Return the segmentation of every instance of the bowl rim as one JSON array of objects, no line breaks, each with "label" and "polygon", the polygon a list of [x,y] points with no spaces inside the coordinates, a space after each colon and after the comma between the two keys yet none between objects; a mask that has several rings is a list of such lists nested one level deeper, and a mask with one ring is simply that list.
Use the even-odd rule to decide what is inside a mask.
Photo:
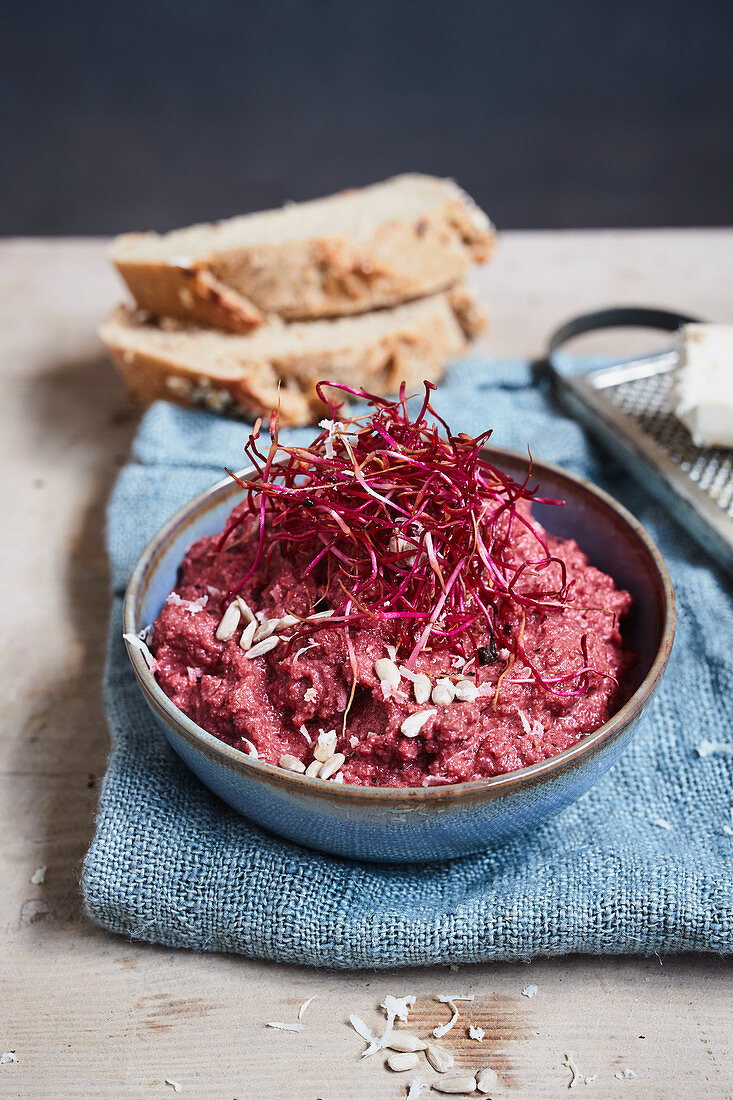
[{"label": "bowl rim", "polygon": [[[662,593],[663,622],[659,645],[649,670],[632,695],[603,725],[556,755],[515,771],[477,780],[415,788],[364,786],[326,783],[251,757],[217,738],[184,714],[165,694],[148,667],[140,650],[125,640],[128,657],[145,698],[164,721],[209,758],[223,762],[256,779],[318,797],[407,804],[415,802],[446,802],[507,794],[520,787],[531,786],[576,765],[604,745],[614,741],[646,706],[655,692],[671,653],[676,624],[676,601],[670,574],[661,552],[644,527],[628,509],[602,488],[559,465],[532,458],[533,473],[541,477],[543,470],[596,497],[625,523],[648,553],[656,569]],[[165,551],[166,544],[181,525],[187,525],[217,497],[242,492],[236,481],[227,475],[191,498],[158,529],[139,555],[128,582],[123,601],[123,632],[136,634],[141,629],[136,622],[136,606],[143,583]],[[514,450],[487,446],[481,452],[497,465],[504,461],[528,465],[528,456]],[[250,466],[235,472],[243,478],[255,470]]]}]

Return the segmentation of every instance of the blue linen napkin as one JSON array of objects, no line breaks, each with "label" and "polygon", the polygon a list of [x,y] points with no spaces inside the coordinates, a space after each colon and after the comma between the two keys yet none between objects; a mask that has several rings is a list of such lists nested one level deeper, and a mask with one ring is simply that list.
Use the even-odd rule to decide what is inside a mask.
[{"label": "blue linen napkin", "polygon": [[[113,750],[101,792],[95,836],[85,862],[82,884],[88,915],[101,926],[133,938],[165,944],[339,968],[370,968],[524,958],[572,953],[639,954],[692,950],[730,953],[733,939],[733,593],[730,583],[667,514],[556,408],[525,362],[466,360],[455,362],[435,397],[435,406],[454,429],[476,434],[493,424],[493,442],[560,463],[605,487],[639,517],[658,543],[672,571],[678,602],[677,640],[666,677],[631,746],[608,775],[576,803],[528,836],[515,838],[486,853],[428,865],[398,867],[352,862],[308,851],[252,826],[207,791],[170,750],[143,702],[127,660],[121,636],[121,596],[138,553],[167,517],[190,497],[222,476],[223,466],[241,467],[247,428],[240,423],[158,402],[144,416],[129,463],[121,472],[108,509],[108,542],[114,598],[104,687]],[[700,756],[695,748],[707,741],[728,747]],[[311,428],[287,433],[289,438],[312,439]]]}]

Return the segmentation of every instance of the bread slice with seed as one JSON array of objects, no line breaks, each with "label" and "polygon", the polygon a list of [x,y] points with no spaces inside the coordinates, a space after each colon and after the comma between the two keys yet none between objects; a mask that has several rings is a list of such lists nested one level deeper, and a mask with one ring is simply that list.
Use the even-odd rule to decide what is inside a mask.
[{"label": "bread slice with seed", "polygon": [[452,180],[407,173],[371,186],[342,192],[329,197],[166,233],[129,233],[116,238],[109,254],[140,306],[159,316],[168,316],[244,333],[266,323],[266,315],[274,312],[287,321],[356,314],[394,305],[438,292],[461,280],[470,264],[487,260],[495,238],[488,218]]},{"label": "bread slice with seed", "polygon": [[484,327],[483,313],[463,286],[400,306],[354,317],[290,323],[275,318],[248,335],[230,333],[167,318],[157,319],[122,305],[101,325],[100,334],[131,391],[145,404],[161,398],[189,405],[201,405],[232,415],[267,415],[279,403],[283,425],[307,424],[323,415],[323,407],[315,391],[317,381],[324,379],[351,384],[382,395],[396,392],[403,380],[410,388],[419,387],[424,377],[436,381],[442,374],[445,361],[465,351],[468,339]]}]

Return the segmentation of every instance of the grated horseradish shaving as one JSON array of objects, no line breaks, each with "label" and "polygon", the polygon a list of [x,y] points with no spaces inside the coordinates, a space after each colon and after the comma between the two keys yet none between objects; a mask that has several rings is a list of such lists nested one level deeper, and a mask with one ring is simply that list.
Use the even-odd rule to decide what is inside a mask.
[{"label": "grated horseradish shaving", "polygon": [[127,643],[140,651],[147,666],[150,672],[154,673],[156,669],[156,662],[146,643],[136,634],[132,633],[123,633],[123,638]]},{"label": "grated horseradish shaving", "polygon": [[572,1053],[566,1053],[563,1065],[567,1067],[570,1071],[572,1076],[567,1088],[571,1089],[579,1083],[583,1083],[583,1076],[580,1072],[574,1060]]},{"label": "grated horseradish shaving", "polygon": [[699,743],[695,745],[695,751],[700,758],[704,758],[711,755],[715,754],[733,756],[733,745],[722,742],[714,742],[703,738]]},{"label": "grated horseradish shaving", "polygon": [[438,1002],[447,1004],[451,1008],[452,1016],[448,1023],[438,1026],[433,1029],[433,1036],[436,1038],[443,1038],[454,1026],[459,1018],[459,1012],[454,1002],[461,1001],[469,1002],[474,1000],[474,995],[449,995],[441,994],[433,998]]}]

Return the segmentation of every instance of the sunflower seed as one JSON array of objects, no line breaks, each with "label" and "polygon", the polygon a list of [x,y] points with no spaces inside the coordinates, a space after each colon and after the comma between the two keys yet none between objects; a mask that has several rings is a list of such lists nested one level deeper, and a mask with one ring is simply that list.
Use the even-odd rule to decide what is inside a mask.
[{"label": "sunflower seed", "polygon": [[409,738],[416,737],[429,718],[437,713],[435,710],[426,710],[428,711],[416,712],[407,717],[402,723],[400,728],[403,735]]},{"label": "sunflower seed", "polygon": [[315,760],[305,768],[305,775],[308,777],[318,777],[322,766],[322,762]]},{"label": "sunflower seed", "polygon": [[404,1031],[394,1031],[387,1045],[389,1049],[403,1053],[420,1051],[427,1049],[427,1043],[411,1033]]},{"label": "sunflower seed", "polygon": [[455,685],[455,696],[458,700],[472,702],[478,699],[479,691],[475,684],[467,680],[462,680]]},{"label": "sunflower seed", "polygon": [[216,639],[220,641],[228,641],[233,635],[240,622],[241,614],[239,607],[236,602],[231,602],[227,608],[222,618],[216,631]]},{"label": "sunflower seed", "polygon": [[301,760],[289,754],[284,754],[279,758],[278,765],[282,769],[303,774],[306,769]]},{"label": "sunflower seed", "polygon": [[451,1094],[460,1095],[469,1094],[476,1090],[477,1084],[475,1078],[470,1076],[456,1076],[456,1077],[440,1080],[431,1086],[436,1091],[445,1094]]},{"label": "sunflower seed", "polygon": [[319,733],[318,740],[313,754],[315,760],[324,763],[332,757],[335,752],[337,743],[337,737],[336,730],[331,730],[326,733],[322,732]]},{"label": "sunflower seed", "polygon": [[273,635],[258,643],[248,650],[245,655],[247,659],[252,659],[263,655],[269,652],[276,647],[280,640],[279,636]]},{"label": "sunflower seed", "polygon": [[419,1059],[417,1053],[407,1052],[391,1054],[386,1061],[387,1066],[394,1072],[404,1072],[413,1069],[418,1065]]},{"label": "sunflower seed", "polygon": [[395,662],[388,658],[380,658],[375,663],[375,672],[381,683],[386,683],[395,688],[399,687],[401,680],[401,674]]},{"label": "sunflower seed", "polygon": [[413,687],[415,699],[419,705],[428,701],[431,695],[432,685],[428,676],[424,673],[418,673],[413,682]]},{"label": "sunflower seed", "polygon": [[254,637],[255,642],[258,642],[272,635],[278,628],[281,621],[277,619],[267,620],[257,627]]},{"label": "sunflower seed", "polygon": [[336,753],[324,762],[321,768],[319,777],[325,780],[336,774],[345,762],[345,756],[341,753]]},{"label": "sunflower seed", "polygon": [[432,702],[438,705],[449,705],[453,701],[455,694],[455,690],[451,681],[446,678],[440,678],[436,683],[432,690],[431,697]]},{"label": "sunflower seed", "polygon": [[240,597],[236,597],[236,602],[245,621],[249,622],[256,621],[255,616],[248,604]]},{"label": "sunflower seed", "polygon": [[293,614],[288,613],[279,619],[279,628],[285,629],[297,625],[301,620]]},{"label": "sunflower seed", "polygon": [[500,1082],[497,1074],[491,1067],[484,1067],[476,1072],[476,1087],[478,1091],[484,1094],[488,1094],[496,1088]]},{"label": "sunflower seed", "polygon": [[254,635],[257,629],[257,624],[256,620],[251,620],[243,631],[240,640],[240,647],[245,650],[249,649],[253,643]]},{"label": "sunflower seed", "polygon": [[454,1056],[446,1050],[434,1044],[430,1043],[426,1045],[426,1057],[429,1063],[436,1072],[440,1073],[444,1073],[453,1068],[455,1061]]}]

